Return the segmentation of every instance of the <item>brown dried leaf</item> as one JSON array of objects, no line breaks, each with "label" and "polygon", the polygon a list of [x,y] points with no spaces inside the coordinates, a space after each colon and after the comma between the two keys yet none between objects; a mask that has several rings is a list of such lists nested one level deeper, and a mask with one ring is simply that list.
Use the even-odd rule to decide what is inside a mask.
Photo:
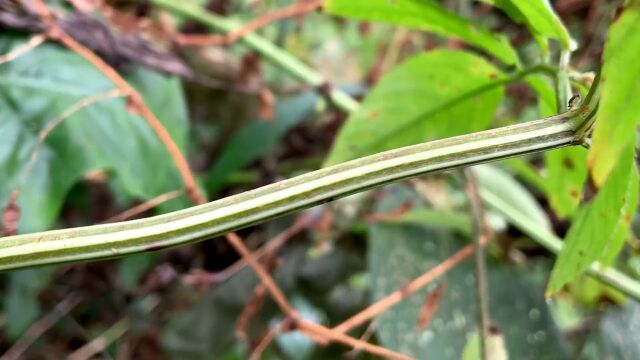
[{"label": "brown dried leaf", "polygon": [[420,313],[416,327],[417,330],[424,330],[430,323],[433,317],[439,306],[440,301],[445,292],[446,288],[446,282],[443,281],[432,291],[427,294],[426,298]]}]

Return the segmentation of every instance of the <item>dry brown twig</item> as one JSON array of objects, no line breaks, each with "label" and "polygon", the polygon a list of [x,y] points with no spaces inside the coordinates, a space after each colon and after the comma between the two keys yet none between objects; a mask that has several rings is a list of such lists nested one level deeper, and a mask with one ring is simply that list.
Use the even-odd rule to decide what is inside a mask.
[{"label": "dry brown twig", "polygon": [[73,293],[68,295],[56,305],[54,309],[32,325],[29,328],[22,337],[11,346],[0,358],[0,360],[16,360],[21,358],[26,350],[40,337],[49,329],[57,323],[80,303],[81,298],[77,294]]},{"label": "dry brown twig", "polygon": [[487,346],[487,339],[489,335],[490,320],[489,297],[487,285],[486,262],[483,243],[489,243],[493,235],[493,231],[489,223],[478,188],[477,181],[473,168],[468,168],[464,170],[466,182],[465,190],[469,199],[470,209],[473,221],[473,231],[475,254],[476,291],[479,311],[478,310],[480,330],[479,332],[480,342],[480,359],[486,360],[490,357]]},{"label": "dry brown twig", "polygon": [[322,342],[327,340],[339,342],[354,347],[358,347],[372,354],[392,359],[412,359],[411,357],[398,353],[382,347],[370,344],[332,330],[301,318],[297,312],[290,304],[282,291],[271,277],[237,235],[231,233],[228,237],[229,242],[248,263],[254,270],[282,312],[286,315],[288,320],[292,322],[292,328],[301,331],[315,341]]},{"label": "dry brown twig", "polygon": [[[182,282],[186,285],[190,285],[211,286],[223,282],[232,277],[246,267],[247,263],[246,258],[242,257],[221,272],[211,273],[197,269],[192,270],[189,274],[182,276]],[[254,258],[260,259],[269,253],[274,253],[289,240],[308,227],[311,221],[308,215],[303,214],[297,217],[292,225],[278,234],[259,248],[253,252]]]},{"label": "dry brown twig", "polygon": [[227,45],[237,41],[249,33],[255,31],[276,21],[292,17],[296,17],[312,11],[320,7],[324,2],[324,0],[297,0],[294,4],[263,15],[242,26],[236,30],[226,34],[207,34],[203,35],[199,34],[193,34],[189,35],[183,34],[178,34],[175,39],[177,44],[185,46],[218,46]]},{"label": "dry brown twig", "polygon": [[125,317],[116,322],[99,336],[67,356],[67,360],[87,360],[106,349],[111,344],[125,334],[130,329],[131,325],[130,320]]},{"label": "dry brown twig", "polygon": [[[377,327],[377,323],[375,321],[371,321],[363,333],[360,337],[360,340],[366,342],[373,336]],[[348,359],[353,359],[361,353],[361,349],[357,347],[354,347],[353,349],[344,354],[344,357]]]},{"label": "dry brown twig", "polygon": [[104,223],[117,222],[127,220],[139,215],[153,208],[158,206],[163,203],[169,201],[178,197],[184,194],[185,190],[183,189],[179,189],[162,194],[158,196],[133,207],[122,212],[104,221]]},{"label": "dry brown twig", "polygon": [[473,245],[467,245],[439,264],[426,272],[380,300],[336,326],[332,330],[339,333],[346,333],[358,326],[386,311],[393,306],[402,301],[422,288],[445,274],[471,255],[474,251]]},{"label": "dry brown twig", "polygon": [[32,50],[46,41],[46,36],[43,34],[38,34],[32,36],[28,41],[15,49],[6,54],[0,56],[0,64],[12,61],[21,56]]},{"label": "dry brown twig", "polygon": [[282,331],[285,324],[282,322],[277,325],[268,331],[258,344],[252,351],[249,357],[249,360],[259,360],[261,357],[261,355],[268,346],[278,334]]},{"label": "dry brown twig", "polygon": [[[264,304],[264,300],[267,294],[267,287],[262,283],[258,283],[255,288],[251,296],[245,305],[243,310],[236,320],[235,327],[235,334],[238,339],[245,340],[247,339],[246,329],[251,320],[260,310]],[[270,272],[274,271],[278,264],[278,260],[272,252],[266,256],[263,266]]]},{"label": "dry brown twig", "polygon": [[201,204],[206,202],[196,183],[187,161],[167,130],[162,123],[145,104],[142,96],[117,73],[111,66],[89,49],[64,32],[64,31],[57,23],[51,11],[42,0],[33,0],[33,4],[38,14],[47,26],[47,36],[51,39],[61,43],[71,50],[83,57],[101,71],[109,80],[113,82],[120,91],[128,96],[129,104],[129,109],[135,112],[145,119],[154,131],[166,148],[173,160],[184,182],[187,193],[192,200],[197,204]]}]

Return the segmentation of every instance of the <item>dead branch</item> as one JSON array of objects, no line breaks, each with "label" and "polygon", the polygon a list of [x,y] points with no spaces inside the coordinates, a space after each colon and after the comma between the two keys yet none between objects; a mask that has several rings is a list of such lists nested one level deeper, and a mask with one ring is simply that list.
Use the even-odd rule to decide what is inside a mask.
[{"label": "dead branch", "polygon": [[442,276],[452,269],[474,252],[474,247],[470,245],[463,248],[436,266],[375,303],[336,326],[332,330],[339,333],[346,333],[367,321],[379,315],[416,292],[428,284]]},{"label": "dead branch", "polygon": [[115,341],[121,337],[130,329],[131,325],[130,320],[126,317],[119,320],[100,335],[74,352],[67,356],[67,360],[88,360],[98,353],[102,352],[106,348]]},{"label": "dead branch", "polygon": [[14,343],[12,347],[0,357],[0,360],[16,360],[20,359],[28,348],[49,329],[57,323],[80,303],[81,298],[77,294],[73,293],[68,295],[56,305],[54,309],[30,327],[20,339]]},{"label": "dead branch", "polygon": [[126,220],[132,218],[141,214],[153,208],[158,206],[163,203],[169,201],[178,197],[184,194],[184,189],[180,189],[165,193],[133,207],[122,212],[104,221],[104,223],[117,222]]},{"label": "dead branch", "polygon": [[392,359],[399,359],[404,360],[412,358],[385,348],[367,343],[329,329],[321,325],[310,322],[301,318],[297,312],[290,304],[282,291],[261,264],[257,260],[236,234],[229,234],[227,238],[229,242],[246,260],[257,274],[271,296],[282,311],[292,323],[292,329],[298,329],[315,341],[321,342],[322,338],[343,343],[352,347],[359,347],[375,355],[381,356]]},{"label": "dead branch", "polygon": [[473,220],[473,230],[475,253],[474,259],[476,276],[476,290],[477,294],[480,331],[479,330],[480,342],[480,358],[484,360],[490,359],[487,346],[487,340],[489,335],[490,317],[489,300],[488,296],[486,266],[486,262],[483,243],[487,243],[491,240],[493,233],[487,217],[479,191],[475,174],[472,167],[464,170],[466,181],[466,185],[465,189],[469,200],[470,210]]},{"label": "dead branch", "polygon": [[[236,320],[235,327],[235,334],[238,339],[246,340],[247,336],[246,333],[246,329],[251,320],[259,312],[263,305],[267,292],[266,286],[262,283],[259,283],[255,288],[251,296],[245,305],[241,313]],[[264,266],[268,272],[273,272],[278,264],[277,258],[271,252],[264,260]]]},{"label": "dead branch", "polygon": [[268,346],[278,334],[282,331],[283,323],[281,323],[276,326],[268,331],[258,344],[252,351],[250,355],[249,360],[259,360],[261,357],[261,355]]},{"label": "dead branch", "polygon": [[46,40],[46,36],[42,34],[38,34],[32,36],[28,41],[17,48],[13,50],[6,54],[0,56],[0,64],[12,61],[30,51],[35,48],[41,44]]}]

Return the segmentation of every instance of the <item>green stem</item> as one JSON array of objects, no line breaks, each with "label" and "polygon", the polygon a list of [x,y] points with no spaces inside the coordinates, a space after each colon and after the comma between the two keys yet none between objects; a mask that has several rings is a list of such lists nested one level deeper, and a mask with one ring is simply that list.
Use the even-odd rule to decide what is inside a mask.
[{"label": "green stem", "polygon": [[133,221],[21,235],[3,238],[0,242],[0,270],[4,270],[52,264],[109,258],[182,245],[211,238],[286,214],[385,184],[420,175],[581,143],[583,138],[577,132],[593,117],[597,99],[592,97],[580,108],[549,118],[401,148],[340,164],[206,204],[159,216]]},{"label": "green stem", "polygon": [[[318,87],[322,86],[325,82],[322,76],[292,55],[278,47],[268,40],[255,33],[247,33],[240,41],[257,51],[268,60],[284,69],[290,74],[299,80],[311,86]],[[153,0],[153,3],[158,6],[180,15],[200,22],[213,29],[227,33],[231,32],[242,26],[242,24],[234,20],[218,16],[207,12],[201,8],[191,4],[186,1],[162,0]],[[358,102],[344,92],[338,89],[331,89],[329,95],[332,102],[339,108],[348,113],[355,111],[359,106]]]},{"label": "green stem", "polygon": [[560,53],[559,65],[558,68],[556,82],[556,98],[557,102],[558,112],[563,112],[568,108],[568,104],[571,97],[572,93],[568,69],[571,55],[571,52],[568,50],[562,50]]},{"label": "green stem", "polygon": [[[521,213],[518,209],[507,203],[492,193],[487,191],[481,190],[481,196],[486,203],[500,213],[512,224],[548,250],[555,254],[559,254],[563,246],[563,241],[550,232],[528,216]],[[631,297],[640,300],[640,283],[613,268],[606,268],[602,269],[596,262],[588,268],[587,273],[600,281],[617,289]]]}]

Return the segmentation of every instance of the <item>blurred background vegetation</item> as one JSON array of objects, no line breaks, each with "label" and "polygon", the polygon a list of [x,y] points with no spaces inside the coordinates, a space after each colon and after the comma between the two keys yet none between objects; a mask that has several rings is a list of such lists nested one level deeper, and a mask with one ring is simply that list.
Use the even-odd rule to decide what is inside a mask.
[{"label": "blurred background vegetation", "polygon": [[[208,33],[202,24],[148,1],[106,0],[47,1],[64,19],[63,29],[98,53],[137,89],[186,156],[209,201],[321,168],[348,113],[325,95],[336,88],[360,100],[379,83],[401,85],[412,76],[390,70],[418,54],[441,53],[420,64],[425,80],[464,78],[447,90],[435,91],[432,98],[411,97],[389,112],[405,118],[425,103],[444,100],[478,81],[461,70],[446,67],[460,56],[455,50],[480,51],[448,36],[388,24],[345,19],[319,10],[275,22],[259,30],[259,35],[310,66],[324,85],[306,85],[250,47],[235,43],[223,46],[195,47],[175,45],[175,33]],[[221,238],[171,250],[145,253],[117,260],[15,271],[1,274],[0,347],[8,358],[47,359],[62,357],[120,359],[136,358],[244,359],[284,317],[269,297],[257,289],[258,279],[250,268],[228,271],[241,257]],[[192,206],[170,156],[148,125],[129,109],[123,96],[98,99],[68,116],[63,115],[73,104],[113,89],[113,85],[91,64],[59,44],[47,42],[0,64],[0,208],[10,204],[12,191],[20,189],[15,211],[5,211],[4,228],[9,228],[7,214],[19,217],[18,233],[102,223],[145,201],[162,196],[156,205],[134,217],[150,216]],[[473,240],[472,223],[462,172],[450,171],[359,194],[238,232],[252,250],[275,240],[287,240],[269,256],[268,268],[303,317],[332,327],[445,260]],[[486,252],[492,329],[512,359],[640,359],[640,305],[618,291],[584,275],[547,301],[543,295],[554,257],[498,212],[487,210],[494,237]],[[477,312],[474,264],[469,257],[438,279],[372,321],[355,329],[350,334],[421,359],[477,359]],[[476,167],[477,183],[562,239],[566,233],[581,197],[567,199],[550,189],[584,167],[586,150],[577,148],[564,158],[577,161],[558,171],[543,154]],[[479,95],[483,106],[438,114],[409,129],[427,140],[531,120],[557,113],[551,83],[538,74]],[[607,31],[623,1],[557,0],[552,5],[578,44],[570,65],[581,71],[598,70]],[[446,0],[434,3],[506,37],[524,64],[536,64],[542,53],[528,29],[485,1]],[[372,358],[368,353],[335,344],[321,346],[295,331],[278,333],[261,355],[266,359],[295,359]],[[40,21],[23,2],[2,0],[0,4],[0,54],[10,53],[43,29]],[[292,0],[184,0],[196,7],[246,23],[261,15],[292,4]],[[615,266],[640,282],[640,247],[633,230]],[[354,153],[335,155],[329,162],[362,155],[357,148],[367,134],[353,131],[341,141]],[[41,129],[62,116],[62,122],[42,141],[31,170],[25,170]],[[370,107],[394,97],[393,86],[379,87],[364,104]],[[421,327],[418,320],[428,310],[433,317]],[[475,63],[469,63],[492,68],[498,61]],[[472,114],[478,119],[460,118],[458,114]]]}]

